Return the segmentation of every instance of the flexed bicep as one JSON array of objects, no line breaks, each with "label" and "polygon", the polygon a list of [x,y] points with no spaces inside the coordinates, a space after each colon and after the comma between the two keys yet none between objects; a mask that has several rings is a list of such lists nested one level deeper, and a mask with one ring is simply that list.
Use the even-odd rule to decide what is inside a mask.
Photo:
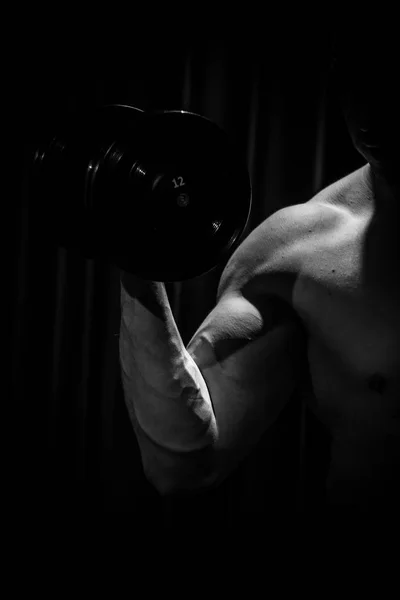
[{"label": "flexed bicep", "polygon": [[187,350],[200,369],[209,391],[218,430],[216,452],[220,473],[225,475],[232,470],[240,459],[245,457],[267,429],[274,423],[296,388],[298,376],[298,364],[303,360],[301,356],[304,351],[304,334],[295,316],[283,307],[279,308],[273,300],[264,304],[262,312],[252,303],[238,294],[221,300],[201,326],[188,345]]}]

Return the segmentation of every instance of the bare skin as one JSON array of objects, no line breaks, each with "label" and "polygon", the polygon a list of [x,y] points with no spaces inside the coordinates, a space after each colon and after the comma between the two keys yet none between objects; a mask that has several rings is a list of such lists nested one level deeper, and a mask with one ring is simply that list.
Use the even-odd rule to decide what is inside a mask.
[{"label": "bare skin", "polygon": [[[393,107],[400,106],[395,78],[383,77],[384,85],[372,95],[368,72],[356,71],[359,79],[347,79],[349,87],[341,95],[343,112],[353,144],[366,160],[366,165],[324,189],[308,202],[289,208],[286,215],[289,231],[295,231],[294,222],[306,224],[293,239],[275,274],[271,272],[270,263],[263,270],[262,259],[252,260],[250,247],[243,246],[243,253],[250,252],[246,263],[250,267],[233,274],[229,284],[244,295],[256,291],[262,296],[262,289],[275,293],[293,308],[307,332],[307,352],[312,391],[307,400],[310,408],[331,434],[331,462],[326,484],[328,505],[339,508],[353,507],[357,510],[397,509],[400,499],[400,286],[398,272],[400,261],[400,179],[396,166],[400,164],[398,116]],[[262,228],[259,242],[254,245],[254,256],[262,256]]]},{"label": "bare skin", "polygon": [[400,284],[394,275],[400,256],[398,238],[390,235],[390,223],[380,214],[370,187],[371,167],[367,165],[310,200],[333,214],[329,226],[322,235],[304,240],[301,256],[301,269],[293,289],[293,307],[302,319],[308,333],[308,358],[314,394],[309,397],[310,409],[328,428],[332,436],[332,460],[327,483],[328,501],[341,504],[373,507],[375,503],[387,503],[393,500],[400,481]]},{"label": "bare skin", "polygon": [[[400,257],[400,243],[396,235],[395,206],[388,195],[384,201],[377,198],[372,167],[368,164],[325,189],[308,202],[287,208],[282,223],[283,231],[290,231],[290,241],[284,243],[275,263],[271,262],[264,230],[268,225],[268,219],[248,237],[234,255],[222,277],[219,293],[247,298],[263,312],[261,305],[275,296],[295,312],[305,331],[307,357],[312,390],[306,398],[310,408],[331,434],[331,463],[327,481],[327,501],[334,506],[370,510],[395,508],[399,500],[400,469],[400,284],[396,275]],[[137,295],[143,287],[156,285],[130,276],[123,282],[132,296]],[[232,343],[228,340],[228,354],[232,353]],[[221,344],[217,351],[224,353]]]},{"label": "bare skin", "polygon": [[[365,166],[327,188],[309,202],[324,208],[323,213],[330,223],[324,234],[304,240],[300,270],[293,291],[293,306],[308,330],[308,356],[314,394],[310,398],[310,407],[332,434],[331,464],[327,482],[328,501],[335,505],[390,509],[397,506],[400,498],[400,287],[398,275],[400,256],[400,180],[398,169],[400,163],[398,109],[400,102],[396,74],[398,70],[395,48],[376,43],[372,61],[365,57],[361,66],[357,62],[349,68],[350,76],[342,78],[343,87],[339,94],[343,112],[353,145],[367,162]],[[351,60],[356,41],[347,50]]]},{"label": "bare skin", "polygon": [[268,219],[242,244],[223,276],[223,292],[237,294],[260,303],[273,297],[279,298],[294,311],[304,327],[311,392],[305,396],[310,409],[331,434],[331,461],[326,485],[328,506],[370,511],[382,506],[393,508],[400,498],[400,441],[400,283],[395,275],[400,256],[400,244],[397,237],[388,234],[394,223],[378,203],[371,187],[371,165],[367,165],[328,187],[306,203],[286,208],[283,227],[291,232],[291,239],[273,265],[263,248],[267,242],[262,233],[268,224]]},{"label": "bare skin", "polygon": [[[268,220],[259,226],[244,242],[233,257],[223,275],[220,294],[239,294],[257,306],[275,297],[294,310],[306,333],[306,347],[312,393],[306,396],[309,407],[331,434],[331,463],[327,481],[327,503],[340,507],[373,510],[378,506],[393,507],[399,500],[400,472],[400,284],[396,276],[400,255],[400,245],[395,217],[398,208],[383,181],[377,183],[371,166],[368,162],[365,166],[323,190],[308,202],[285,209],[285,219],[282,225],[292,235],[275,265],[271,265],[263,232]],[[124,283],[133,297],[144,287],[154,285],[129,275]]]},{"label": "bare skin", "polygon": [[[237,430],[245,401],[247,405],[258,374],[262,384],[266,383],[264,366],[260,369],[262,348],[267,361],[277,345],[263,336],[235,359],[236,345],[250,336],[243,329],[244,316],[251,317],[246,323],[250,329],[252,322],[273,321],[271,308],[280,312],[270,300],[276,297],[303,327],[305,343],[297,357],[301,364],[306,353],[312,391],[307,398],[310,408],[331,434],[331,462],[327,482],[328,505],[359,510],[398,509],[400,479],[400,286],[397,274],[400,257],[400,244],[397,232],[400,221],[399,179],[396,172],[400,159],[397,148],[400,137],[393,125],[397,120],[369,95],[370,80],[361,78],[354,93],[350,90],[344,96],[344,113],[354,145],[366,160],[366,165],[323,190],[308,202],[287,208],[279,215],[267,220],[248,236],[234,254],[223,273],[218,291],[219,303],[195,334],[207,333],[217,341],[205,361],[200,357],[200,369],[209,389],[220,430],[229,433],[231,413]],[[145,330],[154,333],[165,333],[160,353],[168,357],[172,339],[179,349],[182,344],[176,333],[172,336],[173,325],[168,309],[163,284],[141,281],[131,275],[123,275],[122,281],[131,297],[137,297],[151,313],[139,312]],[[271,363],[271,379],[266,386],[279,391],[290,377],[289,372],[275,378],[275,363]],[[257,415],[263,412],[258,404],[265,403],[264,393],[254,394],[253,409]],[[153,370],[171,378],[171,369],[164,369],[165,358],[160,358]],[[247,380],[236,387],[231,381],[237,369]],[[232,371],[227,374],[219,364],[232,355]],[[139,339],[132,351],[148,360]],[[248,312],[240,312],[236,321],[234,308],[238,299]],[[393,91],[388,94],[392,107],[399,107]],[[177,421],[185,423],[186,414],[180,414]],[[160,316],[160,324],[152,319],[151,315]],[[192,340],[187,347],[189,354],[193,351]],[[271,238],[275,251],[271,254]]]}]

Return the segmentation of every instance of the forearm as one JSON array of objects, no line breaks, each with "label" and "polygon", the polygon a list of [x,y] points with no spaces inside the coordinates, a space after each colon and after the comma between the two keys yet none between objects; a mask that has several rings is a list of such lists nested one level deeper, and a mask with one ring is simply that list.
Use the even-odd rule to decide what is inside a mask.
[{"label": "forearm", "polygon": [[[130,289],[129,283],[121,279],[121,315],[119,348],[122,379],[125,400],[141,451],[143,465],[147,476],[154,482],[170,479],[167,484],[173,486],[183,475],[194,480],[199,476],[193,472],[205,459],[209,464],[212,459],[212,449],[217,436],[216,422],[207,386],[196,364],[186,351],[172,314],[164,284],[153,282],[146,283],[137,290]],[[203,465],[207,472],[211,469],[211,464]]]}]

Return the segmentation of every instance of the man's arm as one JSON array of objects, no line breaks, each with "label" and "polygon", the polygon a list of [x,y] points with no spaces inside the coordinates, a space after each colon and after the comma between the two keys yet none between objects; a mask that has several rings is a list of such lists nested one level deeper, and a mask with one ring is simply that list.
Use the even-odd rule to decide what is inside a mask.
[{"label": "man's arm", "polygon": [[[217,304],[185,348],[171,311],[164,284],[152,282],[130,287],[128,275],[121,282],[120,359],[125,400],[140,448],[144,472],[149,480],[162,495],[208,488],[218,484],[238,465],[278,416],[295,389],[301,355],[304,351],[304,335],[291,309],[276,298],[263,298],[260,303],[244,296],[232,285],[221,285]],[[272,258],[274,243],[282,250],[282,237],[275,236],[272,225],[277,221],[270,218],[269,248],[264,248],[267,258],[269,250]],[[226,272],[232,272],[232,260]]]},{"label": "man's arm", "polygon": [[[162,495],[171,493],[178,478],[185,477],[192,487],[207,475],[205,468],[211,469],[210,453],[217,435],[216,423],[207,387],[196,364],[186,351],[172,314],[164,283],[144,282],[129,274],[121,273],[121,311],[119,351],[124,398],[139,445],[145,475]],[[195,468],[196,461],[201,472]]]}]

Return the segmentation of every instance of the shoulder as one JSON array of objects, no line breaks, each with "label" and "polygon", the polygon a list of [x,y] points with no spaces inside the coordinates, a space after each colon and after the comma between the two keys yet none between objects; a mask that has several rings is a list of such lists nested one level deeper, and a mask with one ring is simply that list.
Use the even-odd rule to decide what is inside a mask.
[{"label": "shoulder", "polygon": [[333,233],[352,215],[358,216],[365,208],[365,187],[362,181],[365,168],[361,168],[327,186],[306,202],[285,207],[273,213],[252,231],[236,250],[229,260],[222,274],[218,289],[217,300],[226,295],[241,293],[245,289],[279,296],[289,301],[291,288],[297,275],[302,268],[304,256],[310,256],[310,250],[318,252],[318,243]]},{"label": "shoulder", "polygon": [[253,230],[236,250],[229,260],[222,274],[218,289],[218,300],[223,297],[247,292],[279,296],[285,300],[289,300],[291,288],[297,275],[301,271],[303,250],[315,241],[319,235],[329,231],[333,226],[338,217],[338,211],[328,201],[329,197],[334,192],[329,191],[317,195],[307,202],[282,208],[274,213]]}]

